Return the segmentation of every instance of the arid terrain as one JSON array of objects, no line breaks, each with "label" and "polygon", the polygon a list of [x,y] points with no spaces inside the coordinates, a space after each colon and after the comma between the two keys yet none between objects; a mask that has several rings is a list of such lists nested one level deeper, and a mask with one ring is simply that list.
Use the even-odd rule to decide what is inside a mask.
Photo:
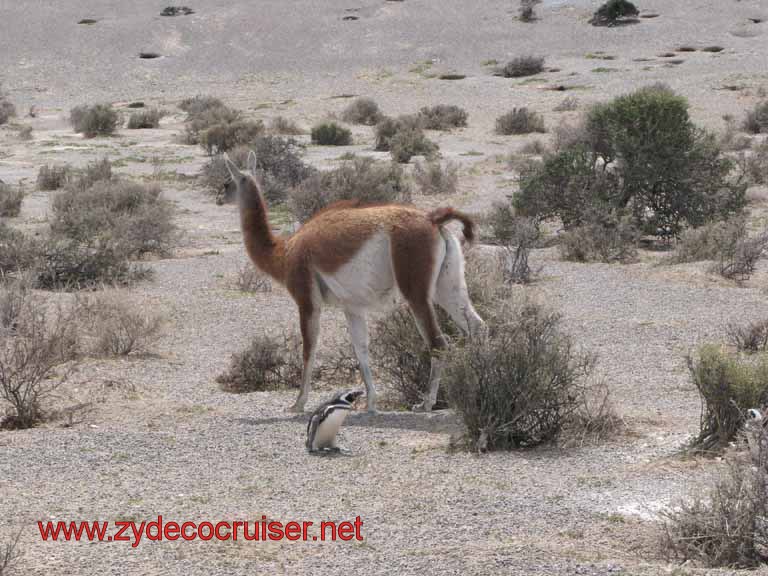
[{"label": "arid terrain", "polygon": [[[716,460],[680,456],[681,447],[698,431],[701,404],[686,367],[686,355],[702,342],[722,342],[728,323],[768,317],[768,263],[763,259],[750,279],[739,284],[709,272],[707,262],[659,266],[660,251],[641,250],[639,261],[628,265],[563,262],[554,246],[532,250],[533,282],[520,290],[562,312],[566,329],[580,348],[597,355],[597,370],[627,428],[608,440],[487,454],[447,450],[462,421],[449,409],[423,414],[401,411],[350,414],[340,436],[350,456],[317,458],[304,451],[307,416],[288,413],[296,390],[234,394],[222,391],[215,379],[255,335],[298,328],[297,310],[284,288],[249,295],[236,289],[237,275],[246,264],[236,204],[218,205],[197,177],[208,157],[200,146],[182,144],[185,116],[177,103],[196,94],[211,95],[265,123],[280,114],[306,129],[347,107],[352,96],[371,96],[387,115],[411,113],[426,105],[455,104],[469,112],[468,126],[449,132],[427,131],[443,158],[460,167],[457,194],[413,197],[419,207],[451,205],[478,216],[517,191],[517,175],[507,160],[535,138],[549,143],[557,124],[576,121],[589,105],[659,81],[688,98],[694,122],[722,134],[725,114],[740,120],[768,91],[768,5],[762,0],[638,0],[639,23],[611,28],[588,25],[598,1],[544,0],[532,24],[518,21],[518,2],[491,0],[206,1],[191,5],[195,14],[161,18],[162,2],[0,0],[0,83],[19,113],[14,123],[32,126],[32,140],[21,141],[14,126],[0,126],[0,180],[27,190],[20,215],[6,222],[33,235],[47,224],[54,192],[38,191],[34,182],[43,163],[70,163],[77,168],[107,156],[119,175],[160,185],[175,209],[174,221],[182,233],[170,255],[145,261],[155,275],[130,287],[131,297],[164,317],[161,336],[149,353],[84,361],[51,402],[59,409],[88,403],[89,409],[70,421],[63,417],[28,430],[0,431],[0,546],[21,529],[17,574],[410,574],[453,575],[678,574],[732,573],[673,563],[662,556],[657,512],[705,481],[718,470]],[[154,520],[159,515],[168,520],[350,520],[363,518],[363,542],[148,542],[41,542],[37,520]],[[133,100],[168,110],[158,129],[120,130],[113,136],[85,139],[67,121],[72,106],[108,102],[124,113]],[[302,134],[303,160],[320,169],[333,168],[347,152],[387,160],[387,152],[375,152],[373,128],[350,124],[354,144],[341,147],[312,145]],[[521,105],[542,112],[548,131],[534,136],[495,135],[495,118]],[[546,72],[527,78],[496,77],[490,64],[529,54],[546,57]],[[329,309],[322,318],[320,361],[349,344],[341,312]],[[357,377],[315,384],[309,402],[312,407],[338,389],[361,386]],[[765,226],[767,189],[755,186],[749,192],[752,225]],[[566,96],[578,99],[576,111],[554,111]],[[276,230],[291,223],[284,211],[272,215]],[[724,48],[718,52],[676,50],[683,46]],[[442,73],[466,76],[457,80],[440,80]],[[139,52],[157,52],[159,58],[141,59]]]}]

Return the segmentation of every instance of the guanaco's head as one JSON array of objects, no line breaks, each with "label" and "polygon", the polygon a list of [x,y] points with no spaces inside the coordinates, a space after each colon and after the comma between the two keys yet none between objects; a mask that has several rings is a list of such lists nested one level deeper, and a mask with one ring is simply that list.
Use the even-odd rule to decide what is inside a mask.
[{"label": "guanaco's head", "polygon": [[257,158],[254,151],[250,151],[247,160],[247,170],[240,170],[234,162],[224,152],[223,157],[235,188],[237,200],[240,206],[245,208],[260,209],[264,209],[260,183],[260,179],[257,164]]}]

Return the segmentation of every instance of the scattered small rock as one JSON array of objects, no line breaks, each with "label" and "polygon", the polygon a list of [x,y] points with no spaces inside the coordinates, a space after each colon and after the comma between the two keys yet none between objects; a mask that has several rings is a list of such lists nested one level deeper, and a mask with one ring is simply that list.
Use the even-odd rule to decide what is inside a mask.
[{"label": "scattered small rock", "polygon": [[194,10],[186,6],[169,6],[164,8],[160,15],[172,17],[177,16],[189,15],[194,14]]}]

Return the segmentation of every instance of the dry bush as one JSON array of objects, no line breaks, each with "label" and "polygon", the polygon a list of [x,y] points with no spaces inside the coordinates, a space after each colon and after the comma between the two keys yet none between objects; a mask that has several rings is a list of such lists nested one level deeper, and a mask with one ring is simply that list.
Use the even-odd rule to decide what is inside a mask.
[{"label": "dry bush", "polygon": [[376,102],[370,98],[366,98],[362,97],[355,100],[346,107],[341,116],[344,121],[349,123],[373,126],[377,124],[383,117],[383,116]]},{"label": "dry bush", "polygon": [[97,182],[109,181],[113,179],[112,166],[108,158],[104,158],[88,163],[84,169],[74,176],[70,177],[67,183],[69,188],[78,189],[88,189]]},{"label": "dry bush", "polygon": [[237,146],[244,145],[248,145],[255,141],[264,131],[264,124],[260,121],[255,121],[240,119],[230,122],[223,122],[210,125],[200,131],[199,136],[199,142],[208,155],[218,154],[232,149]]},{"label": "dry bush", "polygon": [[730,342],[739,351],[750,353],[763,352],[768,351],[768,319],[753,321],[745,325],[738,325],[731,322],[726,329],[726,333]]},{"label": "dry bush", "polygon": [[768,562],[768,454],[768,431],[763,426],[763,421],[760,417],[744,432],[744,438],[725,459],[725,469],[706,491],[695,493],[693,497],[679,502],[677,506],[663,511],[664,524],[661,545],[668,558],[675,557],[685,562],[695,561],[710,567],[751,568]]},{"label": "dry bush", "polygon": [[545,57],[527,55],[514,58],[502,67],[497,70],[498,75],[508,78],[514,78],[530,76],[538,74],[542,72],[544,68]]},{"label": "dry bush", "polygon": [[554,108],[554,111],[559,112],[574,111],[579,108],[579,99],[573,96],[568,96],[559,104]]},{"label": "dry bush", "polygon": [[696,358],[689,356],[687,362],[692,379],[698,390],[702,401],[702,411],[699,435],[692,441],[692,449],[703,452],[725,448],[743,428],[746,410],[768,404],[768,357],[745,358],[737,354],[731,353],[719,346],[708,344],[700,347]]},{"label": "dry bush", "polygon": [[754,134],[768,132],[768,100],[756,104],[754,108],[748,112],[743,123],[743,129],[747,132]]},{"label": "dry bush", "polygon": [[430,107],[425,107],[421,108],[418,114],[421,124],[424,129],[439,130],[446,131],[454,128],[467,126],[468,115],[466,111],[458,106],[452,105],[437,105]]},{"label": "dry bush", "polygon": [[71,109],[70,114],[70,122],[75,132],[82,133],[85,137],[90,138],[97,136],[112,135],[116,130],[120,123],[120,117],[118,112],[113,108],[111,104],[97,104],[92,106],[86,105],[82,105]]},{"label": "dry bush", "polygon": [[165,110],[155,109],[148,109],[146,110],[142,110],[131,113],[127,126],[128,129],[149,129],[158,128],[161,120],[166,114]]},{"label": "dry bush", "polygon": [[17,126],[17,136],[20,141],[31,141],[33,138],[33,127],[29,125]]},{"label": "dry bush", "polygon": [[586,387],[579,392],[578,405],[569,418],[567,425],[569,441],[581,445],[591,441],[596,443],[606,441],[614,437],[626,428],[626,422],[617,413],[611,398],[610,391],[605,382],[599,381],[597,383]]},{"label": "dry bush", "polygon": [[449,399],[466,426],[469,446],[480,451],[531,447],[556,439],[571,416],[578,407],[578,393],[593,364],[593,359],[576,351],[571,340],[560,328],[561,316],[530,302],[507,303],[489,321],[489,335],[469,339],[447,356],[442,381]]},{"label": "dry bush", "polygon": [[762,185],[768,184],[768,139],[756,147],[752,154],[746,158],[746,173],[751,182]]},{"label": "dry bush", "polygon": [[2,87],[0,84],[0,125],[6,124],[12,117],[16,116],[16,109],[12,102],[8,98],[2,89]]},{"label": "dry bush", "polygon": [[458,167],[455,163],[449,162],[443,166],[439,160],[427,162],[420,162],[416,163],[413,173],[413,178],[421,194],[427,195],[442,194],[456,194],[458,183]]},{"label": "dry bush", "polygon": [[768,231],[764,231],[752,237],[745,236],[740,238],[732,245],[725,245],[721,247],[716,261],[712,268],[716,272],[725,278],[740,281],[747,280],[754,273],[757,263],[765,254],[768,249]]},{"label": "dry bush", "polygon": [[301,135],[306,132],[294,122],[291,120],[282,116],[278,116],[271,119],[269,126],[269,131],[274,134],[283,135]]},{"label": "dry bush", "polygon": [[352,140],[351,131],[332,121],[327,121],[314,126],[311,131],[311,140],[313,144],[322,145],[343,146],[352,145]]},{"label": "dry bush", "polygon": [[519,12],[520,16],[519,17],[522,22],[529,23],[535,22],[538,19],[535,13],[535,6],[541,2],[541,0],[521,0],[520,5]]},{"label": "dry bush", "polygon": [[0,547],[0,576],[12,576],[15,572],[15,566],[23,554],[19,547],[18,547],[22,532],[21,530],[6,543]]},{"label": "dry bush", "polygon": [[509,237],[503,244],[506,254],[502,274],[504,282],[515,284],[526,284],[531,281],[532,271],[529,262],[530,250],[536,246],[540,237],[540,230],[537,222],[532,219],[524,217],[515,217],[508,226]]},{"label": "dry bush", "polygon": [[615,262],[626,263],[634,261],[637,256],[637,248],[640,237],[640,233],[630,215],[622,215],[614,211],[608,212],[600,212],[596,211],[585,223],[564,232],[560,235],[559,249],[562,259],[579,262]]},{"label": "dry bush", "polygon": [[0,181],[0,217],[15,217],[20,215],[21,207],[25,193],[20,183],[15,187]]},{"label": "dry bush", "polygon": [[0,286],[0,332],[11,331],[16,330],[20,318],[27,304],[27,300],[29,296],[29,286],[25,278],[19,281],[3,282]]},{"label": "dry bush", "polygon": [[176,238],[176,228],[173,222],[173,212],[171,204],[162,197],[159,187],[123,181],[98,181],[87,189],[72,187],[54,197],[51,229],[54,234],[87,244],[108,243],[119,247],[126,257],[138,256],[147,253],[168,254]]},{"label": "dry bush", "polygon": [[589,21],[589,23],[595,26],[613,26],[623,23],[627,19],[638,15],[639,11],[633,3],[627,0],[609,0],[600,6]]},{"label": "dry bush", "polygon": [[61,189],[66,184],[71,173],[71,168],[70,164],[56,165],[42,165],[38,171],[37,182],[37,189],[43,191],[49,191]]},{"label": "dry bush", "polygon": [[236,282],[236,286],[240,291],[250,293],[259,293],[257,292],[267,293],[272,291],[272,283],[270,277],[258,270],[253,264],[247,263],[239,270]]},{"label": "dry bush", "polygon": [[29,296],[25,300],[13,327],[0,331],[0,399],[9,405],[11,410],[0,423],[1,428],[29,428],[42,421],[45,415],[41,404],[48,397],[65,381],[77,353],[78,341],[73,319],[58,309],[55,315],[51,314],[50,307]]},{"label": "dry bush", "polygon": [[225,107],[224,103],[219,98],[210,96],[200,95],[196,95],[196,96],[182,100],[178,106],[182,111],[187,112],[188,116],[188,120],[205,112],[212,109]]},{"label": "dry bush", "polygon": [[355,157],[343,162],[341,166],[333,170],[319,172],[301,182],[290,194],[288,203],[292,213],[299,222],[304,222],[321,209],[336,201],[345,200],[358,200],[360,204],[397,203],[410,202],[411,194],[403,169],[395,163],[379,163],[369,157]]},{"label": "dry bush", "polygon": [[428,159],[434,157],[438,150],[438,146],[426,137],[423,131],[422,121],[418,116],[404,115],[396,118],[385,118],[376,126],[376,142],[375,149],[379,151],[389,151],[395,161],[406,163],[415,155],[421,155]]},{"label": "dry bush", "polygon": [[35,239],[8,225],[4,222],[0,220],[0,281],[6,274],[26,269],[33,265],[41,251],[40,243]]},{"label": "dry bush", "polygon": [[539,114],[525,107],[521,108],[515,108],[510,112],[499,117],[496,121],[496,133],[502,135],[515,135],[533,133],[533,132],[544,133],[545,129],[543,117]]},{"label": "dry bush", "polygon": [[375,144],[375,150],[380,151],[390,151],[392,138],[400,131],[418,131],[423,129],[420,118],[415,115],[402,115],[396,118],[385,117],[376,125],[375,134],[376,139]]},{"label": "dry bush", "polygon": [[242,393],[280,389],[299,386],[303,367],[301,351],[301,339],[295,334],[284,333],[281,337],[262,335],[256,336],[245,350],[232,356],[228,371],[216,378],[222,390],[235,393]]},{"label": "dry bush", "polygon": [[731,252],[735,249],[736,244],[746,236],[746,226],[743,218],[735,218],[725,221],[718,221],[684,231],[676,247],[676,252],[672,258],[672,262],[681,263],[720,259],[722,251]]},{"label": "dry bush", "polygon": [[230,150],[240,145],[248,145],[265,130],[262,121],[251,121],[243,118],[242,112],[228,107],[216,98],[198,96],[184,101],[180,104],[181,108],[187,112],[185,142],[189,144],[200,144],[209,155]]},{"label": "dry bush", "polygon": [[[521,147],[520,152],[525,155],[535,155],[542,156],[547,153],[547,147],[541,140],[537,138],[527,143]],[[515,160],[514,158],[510,158],[510,163]]]},{"label": "dry bush", "polygon": [[89,296],[80,300],[78,310],[80,318],[85,322],[91,337],[93,350],[96,354],[104,356],[125,356],[134,352],[146,353],[151,352],[152,346],[159,338],[163,320],[161,316],[133,303],[124,292],[111,290]]}]

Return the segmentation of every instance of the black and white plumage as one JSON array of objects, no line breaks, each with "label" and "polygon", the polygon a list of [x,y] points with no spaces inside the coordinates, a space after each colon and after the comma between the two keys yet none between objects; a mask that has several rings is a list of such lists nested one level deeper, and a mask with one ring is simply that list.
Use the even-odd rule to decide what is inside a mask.
[{"label": "black and white plumage", "polygon": [[337,393],[332,399],[320,405],[312,414],[308,424],[306,446],[309,452],[328,451],[339,451],[335,443],[337,434],[344,420],[358,398],[362,395],[363,391],[350,390]]}]

